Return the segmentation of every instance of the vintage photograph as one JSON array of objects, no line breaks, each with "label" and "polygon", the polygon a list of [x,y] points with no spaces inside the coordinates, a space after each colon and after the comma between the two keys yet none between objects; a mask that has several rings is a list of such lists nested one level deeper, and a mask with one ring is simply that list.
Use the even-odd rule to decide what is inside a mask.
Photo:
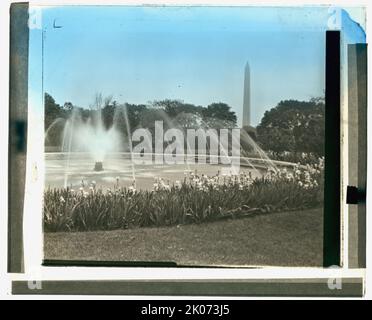
[{"label": "vintage photograph", "polygon": [[185,266],[323,266],[323,230],[325,99],[325,32],[329,15],[326,7],[248,7],[80,6],[34,7],[35,25],[30,31],[30,47],[29,102],[41,110],[44,116],[45,181],[43,203],[44,259],[63,261],[165,262]]}]

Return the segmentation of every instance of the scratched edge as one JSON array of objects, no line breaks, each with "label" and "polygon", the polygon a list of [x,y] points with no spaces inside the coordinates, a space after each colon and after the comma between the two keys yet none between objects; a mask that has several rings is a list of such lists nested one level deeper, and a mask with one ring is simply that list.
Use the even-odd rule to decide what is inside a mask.
[{"label": "scratched edge", "polygon": [[[27,115],[28,97],[28,43],[29,39],[28,18],[28,3],[12,3],[10,6],[10,41],[9,64],[9,132],[8,161],[9,165],[8,178],[8,201],[9,205],[8,210],[8,272],[13,273],[24,273],[23,240],[23,209],[25,182],[26,158]],[[19,142],[20,135],[23,140]]]}]

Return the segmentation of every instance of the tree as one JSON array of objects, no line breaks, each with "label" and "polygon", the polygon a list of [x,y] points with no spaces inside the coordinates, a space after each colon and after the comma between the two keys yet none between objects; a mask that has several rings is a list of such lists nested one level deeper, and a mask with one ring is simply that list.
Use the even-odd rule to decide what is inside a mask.
[{"label": "tree", "polygon": [[60,105],[56,103],[54,99],[50,94],[46,93],[45,94],[44,103],[45,121],[44,126],[45,124],[45,130],[58,118],[63,116],[64,114],[62,109]]},{"label": "tree", "polygon": [[74,107],[72,103],[70,102],[65,102],[63,108],[64,110],[68,111],[72,111],[73,107]]},{"label": "tree", "polygon": [[308,101],[287,100],[282,101],[274,108],[265,112],[260,124],[257,127],[257,138],[262,147],[266,150],[270,150],[278,154],[285,151],[297,153],[300,152],[313,153],[319,156],[324,155],[324,127],[325,123],[324,106],[323,99],[319,98]]},{"label": "tree", "polygon": [[60,144],[61,135],[63,128],[61,124],[67,116],[67,111],[63,109],[60,105],[56,103],[53,97],[49,94],[45,92],[44,101],[44,129],[47,134],[45,140],[46,144],[55,146]]},{"label": "tree", "polygon": [[154,101],[153,106],[156,107],[160,108],[165,111],[170,118],[172,118],[176,117],[179,112],[181,111],[180,108],[182,104],[182,101],[178,100],[164,99],[166,100]]},{"label": "tree", "polygon": [[200,118],[197,114],[193,113],[180,112],[175,119],[176,123],[181,127],[185,129],[196,129],[200,127]]},{"label": "tree", "polygon": [[141,126],[141,117],[142,113],[145,113],[147,109],[147,106],[142,104],[137,105],[135,104],[130,104],[126,103],[126,104],[128,119],[130,126],[131,130],[133,131],[137,128]]},{"label": "tree", "polygon": [[151,130],[150,131],[154,136],[155,128],[155,122],[158,121],[163,121],[163,126],[164,130],[170,129],[169,128],[173,125],[167,121],[168,119],[166,114],[164,110],[160,109],[152,108],[148,108],[144,110],[143,111],[140,116],[140,121],[141,127]]},{"label": "tree", "polygon": [[202,110],[206,108],[188,103],[184,103],[182,100],[176,100],[166,99],[164,100],[154,101],[153,103],[153,107],[162,109],[168,116],[169,117],[173,119],[182,113],[191,113],[199,115],[201,115]]},{"label": "tree", "polygon": [[218,103],[213,103],[207,106],[209,107],[203,109],[202,112],[203,119],[205,123],[208,127],[215,128],[221,128],[236,127],[237,119],[235,112],[231,111],[231,107],[225,103],[220,102]]},{"label": "tree", "polygon": [[108,104],[103,107],[101,113],[102,111],[102,120],[106,129],[108,129],[111,127],[112,127],[115,114],[115,111],[116,107],[112,104]]}]

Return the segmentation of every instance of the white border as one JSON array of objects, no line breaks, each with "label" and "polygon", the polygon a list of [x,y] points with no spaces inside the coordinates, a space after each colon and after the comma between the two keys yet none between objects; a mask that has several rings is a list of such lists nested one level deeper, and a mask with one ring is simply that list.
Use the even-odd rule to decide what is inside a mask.
[{"label": "white border", "polygon": [[[232,270],[218,269],[203,269],[125,268],[57,268],[40,267],[40,255],[29,255],[30,251],[26,251],[26,270],[34,276],[39,272],[42,279],[149,279],[186,279],[227,278],[231,279],[238,278],[303,278],[326,277],[355,277],[364,275],[364,270],[349,270],[345,268],[340,269],[326,270],[318,268],[275,268],[253,269],[236,269]],[[1,1],[0,36],[2,42],[1,60],[3,67],[0,76],[0,95],[4,114],[0,117],[1,157],[0,176],[7,177],[8,119],[8,97],[9,81],[8,77],[9,71],[8,67],[9,55],[9,1]],[[0,194],[2,195],[0,211],[0,250],[2,258],[0,262],[0,297],[9,298],[11,280],[28,280],[28,275],[10,275],[6,273],[7,239],[7,179],[1,179],[0,186]],[[112,1],[105,1],[103,5],[112,4],[122,4],[126,5],[141,4],[164,4],[175,5],[184,4],[196,5],[255,5],[301,5],[295,1],[266,1],[265,4],[251,1],[223,1],[217,0],[191,1],[156,1],[152,0],[144,1]],[[301,1],[306,5],[325,5],[354,6],[363,5],[367,6],[367,35],[370,31],[368,21],[371,11],[366,1],[324,1],[315,3],[311,1]],[[81,0],[53,1],[38,0],[40,1],[30,1],[30,4],[55,5],[78,4],[102,4],[102,1],[85,1]],[[371,238],[368,234],[372,222],[367,218],[367,245],[371,243]],[[369,280],[365,298],[371,298],[370,285]],[[371,257],[367,255],[367,264],[371,266]],[[369,189],[367,187],[367,195],[369,202],[371,199]],[[369,269],[367,269],[367,280],[371,278]],[[162,297],[162,299],[174,299],[177,297]],[[367,149],[371,150],[370,138]],[[367,167],[371,168],[370,156]],[[371,118],[370,112],[368,118],[370,124]],[[34,299],[41,297],[27,297]],[[368,178],[371,174],[369,169]],[[369,62],[371,57],[369,51]],[[371,71],[369,67],[369,77]],[[28,161],[28,165],[33,162]]]}]

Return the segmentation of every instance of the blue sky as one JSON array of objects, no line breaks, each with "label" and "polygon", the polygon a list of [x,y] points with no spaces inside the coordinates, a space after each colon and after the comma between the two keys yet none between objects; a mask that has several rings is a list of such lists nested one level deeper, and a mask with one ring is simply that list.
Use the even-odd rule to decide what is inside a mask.
[{"label": "blue sky", "polygon": [[[324,94],[324,67],[325,33],[328,12],[326,8],[295,8],[185,7],[103,7],[71,6],[46,8],[42,11],[42,27],[45,31],[44,54],[44,89],[61,104],[68,100],[81,107],[88,107],[97,92],[112,96],[119,102],[139,103],[168,98],[206,106],[213,102],[224,102],[229,104],[237,114],[240,125],[243,101],[244,66],[248,60],[251,70],[251,116],[253,125],[257,125],[265,111],[275,106],[280,100],[287,99],[307,100]],[[41,88],[41,29],[32,29],[30,35],[30,99],[35,105],[40,104]],[[53,28],[53,22],[63,27],[58,29]]]}]

